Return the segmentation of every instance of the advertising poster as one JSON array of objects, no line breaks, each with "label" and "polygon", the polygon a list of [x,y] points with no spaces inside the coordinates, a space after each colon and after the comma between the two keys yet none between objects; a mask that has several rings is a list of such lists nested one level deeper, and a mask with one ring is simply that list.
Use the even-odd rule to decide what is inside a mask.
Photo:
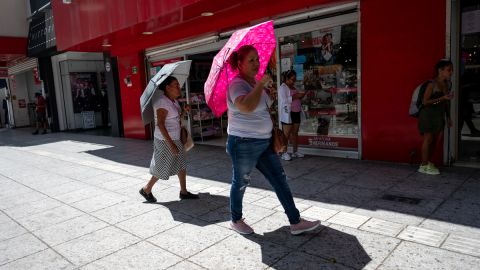
[{"label": "advertising poster", "polygon": [[70,73],[70,77],[72,96],[73,105],[74,109],[74,113],[80,113],[83,111],[101,111],[101,94],[98,88],[97,77],[96,73],[88,72],[90,73]]},{"label": "advertising poster", "polygon": [[335,64],[335,53],[334,46],[340,43],[341,39],[341,26],[337,27],[333,27],[315,31],[312,32],[312,45],[320,51],[320,53],[317,57],[316,62],[323,64]]}]

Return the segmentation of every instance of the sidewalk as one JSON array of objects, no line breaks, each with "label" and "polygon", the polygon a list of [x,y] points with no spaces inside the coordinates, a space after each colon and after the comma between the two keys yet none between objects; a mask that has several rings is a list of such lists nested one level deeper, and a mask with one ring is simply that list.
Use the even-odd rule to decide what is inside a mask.
[{"label": "sidewalk", "polygon": [[151,142],[147,141],[66,133],[32,136],[29,129],[0,130],[0,269],[312,269],[480,269],[480,170],[456,167],[443,169],[441,176],[426,176],[416,173],[416,167],[396,164],[310,156],[283,163],[298,207],[305,218],[322,220],[322,226],[314,232],[298,236],[290,236],[287,219],[272,189],[259,173],[255,172],[244,199],[244,216],[257,234],[244,237],[228,229],[229,207],[230,160],[223,147],[196,145],[188,154],[187,185],[190,191],[200,192],[201,200],[179,201],[178,179],[172,176],[170,181],[161,181],[153,188],[158,204],[145,204],[138,191],[150,177],[148,167],[152,152]]}]

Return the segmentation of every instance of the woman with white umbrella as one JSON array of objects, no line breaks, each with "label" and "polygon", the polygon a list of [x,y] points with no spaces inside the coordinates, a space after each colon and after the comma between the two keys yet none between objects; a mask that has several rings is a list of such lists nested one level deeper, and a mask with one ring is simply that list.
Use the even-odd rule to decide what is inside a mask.
[{"label": "woman with white umbrella", "polygon": [[146,186],[140,189],[139,193],[149,202],[157,202],[156,198],[152,195],[152,189],[158,179],[167,180],[173,175],[178,175],[180,186],[180,199],[198,199],[199,195],[188,192],[186,186],[186,164],[184,147],[180,139],[181,128],[180,121],[182,114],[180,106],[176,99],[181,95],[180,85],[178,80],[172,76],[168,76],[158,87],[164,94],[158,91],[152,96],[152,104],[154,112],[155,125],[154,138],[154,151],[150,166],[150,172],[152,176]]}]

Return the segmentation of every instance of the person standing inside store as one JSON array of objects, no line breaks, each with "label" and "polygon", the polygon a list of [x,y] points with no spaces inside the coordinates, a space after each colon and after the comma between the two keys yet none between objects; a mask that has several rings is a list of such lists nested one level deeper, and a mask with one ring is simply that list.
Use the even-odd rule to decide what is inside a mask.
[{"label": "person standing inside store", "polygon": [[423,106],[419,114],[418,126],[420,134],[423,135],[423,142],[421,150],[422,156],[422,161],[418,171],[425,174],[436,175],[440,174],[439,170],[431,161],[434,150],[434,148],[444,129],[446,119],[449,128],[451,127],[450,108],[450,101],[453,96],[450,92],[451,81],[450,82],[453,71],[453,66],[451,61],[447,59],[441,59],[435,66],[435,77],[427,86],[422,99]]},{"label": "person standing inside store", "polygon": [[260,67],[258,52],[253,46],[245,45],[232,53],[228,61],[233,70],[238,70],[239,74],[233,79],[228,88],[227,98],[228,112],[228,126],[227,130],[228,136],[226,148],[232,162],[232,181],[230,195],[231,220],[230,225],[231,229],[241,234],[250,234],[255,231],[243,220],[242,205],[245,190],[250,181],[252,171],[255,167],[261,172],[273,187],[278,198],[282,205],[289,220],[291,233],[296,235],[305,232],[313,230],[320,225],[320,221],[308,221],[301,218],[298,210],[295,205],[282,165],[278,156],[272,149],[271,140],[273,124],[268,111],[268,105],[271,101],[264,89],[272,80],[269,75],[265,74],[259,82],[255,79]]},{"label": "person standing inside store", "polygon": [[305,96],[305,92],[299,92],[295,87],[296,77],[296,73],[293,69],[282,73],[282,84],[278,90],[279,96],[279,110],[280,120],[282,124],[282,129],[286,137],[293,145],[293,151],[291,155],[287,152],[283,153],[281,157],[284,160],[289,161],[292,157],[296,157],[300,158],[305,156],[302,153],[298,152],[298,136],[301,120],[301,99]]},{"label": "person standing inside store", "polygon": [[36,94],[35,92],[35,102],[36,122],[36,130],[31,134],[35,135],[39,134],[39,129],[43,127],[43,131],[42,134],[46,134],[47,133],[47,129],[48,123],[47,125],[46,108],[46,102],[44,98],[41,93],[37,92]]},{"label": "person standing inside store", "polygon": [[7,129],[9,125],[9,119],[8,108],[8,104],[7,102],[8,96],[6,97],[2,100],[2,107],[4,111],[4,120],[5,124],[4,124]]},{"label": "person standing inside store", "polygon": [[177,79],[173,76],[169,76],[157,87],[165,93],[163,95],[159,90],[152,96],[152,105],[155,113],[154,150],[150,166],[150,173],[152,176],[147,185],[141,188],[139,192],[147,201],[152,203],[157,201],[152,193],[152,189],[154,185],[159,179],[168,180],[170,176],[177,175],[180,183],[180,188],[179,199],[198,199],[199,195],[188,192],[186,186],[186,163],[184,147],[180,139],[180,133],[181,129],[180,122],[182,115],[180,105],[176,99],[181,95],[180,85]]}]

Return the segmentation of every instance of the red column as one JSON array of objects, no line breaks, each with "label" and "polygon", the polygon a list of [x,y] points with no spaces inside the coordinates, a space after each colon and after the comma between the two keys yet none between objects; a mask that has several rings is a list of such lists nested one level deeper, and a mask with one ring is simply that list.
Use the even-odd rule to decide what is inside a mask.
[{"label": "red column", "polygon": [[[145,87],[145,80],[143,55],[139,53],[133,53],[131,54],[118,56],[118,65],[120,84],[120,90],[122,107],[122,111],[124,130],[124,135],[126,138],[149,139],[150,135],[149,127],[144,126],[141,118],[140,103],[139,101]],[[131,84],[127,84],[129,79]]]},{"label": "red column", "polygon": [[[420,148],[422,140],[417,128],[417,121],[408,115],[408,108],[412,92],[419,83],[433,77],[433,66],[437,61],[445,56],[446,7],[445,1],[431,0],[416,1],[412,0],[395,0],[385,1],[363,0],[361,4],[361,65],[362,75],[361,79],[362,93],[362,153],[364,159],[400,162],[411,162],[411,153],[415,153],[413,160],[417,162],[420,158]],[[435,157],[438,162],[442,160],[442,143],[436,149]]]}]

